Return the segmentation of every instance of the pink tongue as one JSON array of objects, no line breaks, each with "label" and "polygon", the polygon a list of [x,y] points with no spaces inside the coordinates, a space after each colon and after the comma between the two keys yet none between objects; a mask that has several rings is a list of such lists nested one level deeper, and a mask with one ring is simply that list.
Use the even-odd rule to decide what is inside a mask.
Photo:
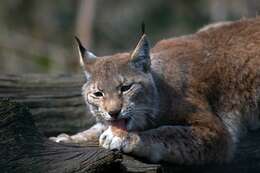
[{"label": "pink tongue", "polygon": [[126,130],[126,120],[125,119],[122,119],[114,121],[110,124],[113,126],[123,130]]}]

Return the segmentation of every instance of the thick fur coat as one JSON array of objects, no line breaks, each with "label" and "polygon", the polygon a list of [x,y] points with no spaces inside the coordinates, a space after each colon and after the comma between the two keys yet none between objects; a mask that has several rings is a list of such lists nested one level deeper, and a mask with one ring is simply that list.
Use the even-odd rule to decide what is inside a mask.
[{"label": "thick fur coat", "polygon": [[92,113],[97,119],[97,124],[88,130],[71,136],[61,135],[52,139],[58,142],[74,142],[78,143],[98,138],[101,146],[110,149],[118,149],[123,152],[146,158],[154,163],[162,161],[183,164],[201,164],[213,162],[226,162],[232,158],[236,145],[248,129],[255,129],[259,127],[260,85],[260,18],[226,22],[207,26],[192,35],[168,39],[160,41],[150,50],[147,36],[143,35],[133,52],[121,53],[104,57],[97,57],[85,49],[78,40],[81,59],[87,78],[87,82],[83,87],[83,95]]}]

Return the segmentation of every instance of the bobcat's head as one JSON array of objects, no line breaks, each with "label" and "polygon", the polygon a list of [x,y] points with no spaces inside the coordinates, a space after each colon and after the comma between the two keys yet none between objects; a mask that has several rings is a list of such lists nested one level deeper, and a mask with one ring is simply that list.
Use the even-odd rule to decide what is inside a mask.
[{"label": "bobcat's head", "polygon": [[149,52],[149,45],[145,34],[143,35],[135,49],[132,53],[119,53],[111,56],[97,57],[93,54],[85,49],[76,37],[81,59],[81,63],[83,67],[87,78],[87,82],[83,87],[83,93],[86,103],[89,107],[91,112],[97,119],[99,121],[106,123],[113,124],[130,131],[135,130],[142,130],[148,128],[153,122],[157,113],[158,107],[158,96],[157,91],[150,69],[150,64],[151,64]]}]

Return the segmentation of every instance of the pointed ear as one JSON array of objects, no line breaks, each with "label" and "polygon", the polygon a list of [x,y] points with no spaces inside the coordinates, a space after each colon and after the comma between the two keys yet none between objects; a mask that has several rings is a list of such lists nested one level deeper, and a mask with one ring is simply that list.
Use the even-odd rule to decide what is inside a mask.
[{"label": "pointed ear", "polygon": [[150,52],[149,43],[146,35],[144,34],[143,34],[135,49],[134,50],[131,55],[131,62],[134,66],[135,67],[145,72],[148,72],[150,69],[151,60],[150,59]]},{"label": "pointed ear", "polygon": [[82,66],[86,65],[86,64],[90,63],[96,59],[96,56],[91,52],[86,49],[82,44],[78,37],[75,36],[75,39],[77,43],[79,55],[80,57],[80,62]]},{"label": "pointed ear", "polygon": [[91,52],[86,49],[82,44],[78,37],[75,36],[75,39],[77,43],[79,55],[80,57],[80,63],[83,68],[84,68],[87,78],[90,76],[90,65],[96,60],[96,56]]}]

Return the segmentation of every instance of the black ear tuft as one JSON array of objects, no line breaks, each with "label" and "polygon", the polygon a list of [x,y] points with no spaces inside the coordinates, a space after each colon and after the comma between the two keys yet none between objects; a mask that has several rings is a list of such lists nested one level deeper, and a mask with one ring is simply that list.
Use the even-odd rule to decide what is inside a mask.
[{"label": "black ear tuft", "polygon": [[86,51],[86,50],[83,46],[80,40],[76,35],[75,37],[74,37],[78,45],[81,56],[82,57],[84,57],[84,55]]},{"label": "black ear tuft", "polygon": [[75,39],[77,43],[78,47],[79,54],[80,56],[80,62],[82,66],[83,66],[92,62],[96,59],[96,56],[91,52],[86,49],[82,44],[80,40],[76,35],[75,38]]},{"label": "black ear tuft", "polygon": [[142,36],[143,35],[145,34],[145,25],[144,20],[141,25]]},{"label": "black ear tuft", "polygon": [[91,70],[91,66],[94,61],[95,63],[96,57],[93,53],[92,53],[87,50],[82,44],[80,40],[76,35],[75,37],[75,41],[76,39],[80,59],[80,63],[83,68],[84,68],[84,71],[86,75],[87,80],[91,75],[90,74]]},{"label": "black ear tuft", "polygon": [[145,72],[149,71],[150,67],[150,52],[149,43],[146,35],[144,34],[141,38],[136,47],[132,53],[131,57],[131,61],[137,69],[139,69]]}]

